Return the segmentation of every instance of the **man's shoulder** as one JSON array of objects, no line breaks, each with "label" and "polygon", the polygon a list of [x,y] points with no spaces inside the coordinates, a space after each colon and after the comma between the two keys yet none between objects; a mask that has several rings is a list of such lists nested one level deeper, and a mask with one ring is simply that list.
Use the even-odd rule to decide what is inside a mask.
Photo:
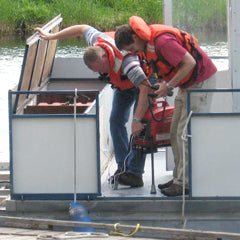
[{"label": "man's shoulder", "polygon": [[155,42],[156,40],[159,41],[164,41],[162,42],[168,41],[172,39],[172,40],[176,40],[177,38],[175,37],[177,36],[172,33],[168,32],[165,32],[159,35],[155,38]]},{"label": "man's shoulder", "polygon": [[124,55],[124,61],[127,62],[135,61],[139,61],[139,57],[135,54],[133,54],[129,53],[131,54],[124,52],[121,53]]},{"label": "man's shoulder", "polygon": [[88,45],[92,46],[96,40],[103,32],[100,31],[95,28],[90,26],[90,27],[85,30],[83,34]]}]

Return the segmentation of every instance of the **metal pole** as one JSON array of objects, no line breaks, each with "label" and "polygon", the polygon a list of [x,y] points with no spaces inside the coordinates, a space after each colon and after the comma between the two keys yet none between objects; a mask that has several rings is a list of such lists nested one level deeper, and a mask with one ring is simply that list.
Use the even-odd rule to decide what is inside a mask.
[{"label": "metal pole", "polygon": [[74,102],[74,203],[76,203],[77,198],[76,194],[77,196],[76,189],[76,171],[77,163],[76,148],[76,123],[77,125],[76,120],[76,111],[77,95],[77,89],[75,89]]},{"label": "metal pole", "polygon": [[153,136],[151,139],[151,164],[152,180],[151,192],[149,193],[153,194],[156,194],[155,180],[154,171],[154,153],[153,140]]},{"label": "metal pole", "polygon": [[164,24],[171,26],[172,26],[172,0],[164,0],[163,3],[163,20]]}]

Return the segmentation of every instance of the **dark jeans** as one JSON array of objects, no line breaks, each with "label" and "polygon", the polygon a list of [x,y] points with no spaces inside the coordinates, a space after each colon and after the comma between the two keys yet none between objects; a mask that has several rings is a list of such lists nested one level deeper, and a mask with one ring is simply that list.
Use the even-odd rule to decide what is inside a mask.
[{"label": "dark jeans", "polygon": [[[110,119],[110,129],[112,137],[114,150],[115,152],[115,157],[119,170],[124,167],[124,161],[127,155],[129,142],[128,135],[126,127],[126,123],[128,122],[131,109],[132,105],[137,103],[138,95],[138,89],[136,88],[121,91],[117,89],[114,90],[114,94]],[[128,158],[126,163],[127,171],[137,175],[141,177],[144,171],[145,159],[145,154],[140,154],[137,150],[132,150]]]}]

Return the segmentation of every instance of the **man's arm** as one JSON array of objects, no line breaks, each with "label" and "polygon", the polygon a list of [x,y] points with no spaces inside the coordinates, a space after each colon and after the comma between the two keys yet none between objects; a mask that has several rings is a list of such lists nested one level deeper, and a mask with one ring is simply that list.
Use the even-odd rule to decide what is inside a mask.
[{"label": "man's arm", "polygon": [[91,26],[84,24],[81,25],[74,25],[64,29],[56,33],[49,33],[45,31],[38,27],[33,30],[38,31],[39,31],[41,35],[42,38],[46,40],[63,39],[67,38],[71,38],[75,37],[82,36],[84,31]]},{"label": "man's arm", "polygon": [[133,117],[132,126],[132,135],[134,136],[138,136],[141,132],[143,128],[141,121],[141,120],[143,117],[148,108],[149,104],[148,99],[148,94],[153,91],[151,90],[149,81],[146,79],[138,86],[139,90],[139,93],[138,102],[135,113]]},{"label": "man's arm", "polygon": [[150,84],[142,68],[141,68],[138,56],[136,55],[130,54],[132,55],[128,55],[124,58],[123,65],[123,73],[132,81],[135,86],[139,88],[139,92],[138,103],[133,117],[132,128],[132,135],[135,136],[139,135],[142,130],[143,127],[141,121],[145,113],[148,108],[148,93],[152,92],[152,89],[150,88]]}]

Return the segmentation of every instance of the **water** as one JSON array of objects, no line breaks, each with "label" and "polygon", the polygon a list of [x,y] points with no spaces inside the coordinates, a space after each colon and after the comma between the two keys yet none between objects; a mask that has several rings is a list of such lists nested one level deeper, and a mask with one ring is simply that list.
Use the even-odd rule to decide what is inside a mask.
[{"label": "water", "polygon": [[18,82],[20,74],[22,60],[24,52],[24,48],[15,47],[11,48],[4,47],[0,47],[0,104],[0,114],[1,118],[0,123],[0,160],[1,162],[9,160],[8,151],[9,146],[8,141],[8,90],[13,88]]},{"label": "water", "polygon": [[[0,44],[0,117],[1,115],[0,122],[0,162],[9,161],[9,150],[8,111],[8,91],[13,88],[18,84],[20,76],[25,49],[25,41],[21,39],[17,38],[13,38],[9,38],[1,39]],[[56,57],[77,57],[82,56],[85,48],[83,43],[80,41],[68,41],[66,40],[61,43],[58,48],[57,52]]]},{"label": "water", "polygon": [[[0,45],[0,108],[0,112],[1,116],[0,121],[0,162],[9,161],[9,148],[8,125],[8,90],[13,89],[18,83],[21,71],[22,64],[25,48],[24,41],[18,39],[1,41],[3,40],[1,38]],[[77,39],[73,41],[65,41],[59,42],[59,46],[57,50],[56,57],[78,57],[83,55],[84,50],[86,46],[82,42]],[[218,42],[213,45],[203,45],[202,47],[205,52],[210,56],[228,56],[227,42]],[[214,62],[219,70],[226,70],[228,67],[228,59],[213,59]]]}]

